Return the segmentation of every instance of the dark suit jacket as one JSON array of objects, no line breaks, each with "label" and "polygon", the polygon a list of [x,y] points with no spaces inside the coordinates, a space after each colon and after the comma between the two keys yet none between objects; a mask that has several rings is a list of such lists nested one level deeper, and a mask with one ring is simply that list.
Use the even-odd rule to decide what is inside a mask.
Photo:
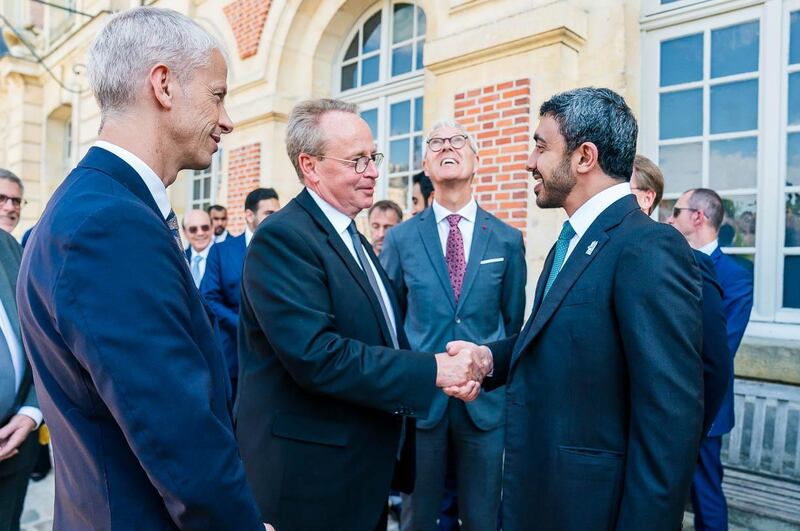
[{"label": "dark suit jacket", "polygon": [[[477,212],[467,269],[464,278],[461,295],[457,304],[451,285],[433,209],[428,208],[416,216],[393,228],[387,233],[380,258],[401,299],[401,304],[407,304],[404,327],[412,349],[430,352],[443,352],[448,341],[460,339],[482,344],[498,340],[519,333],[524,317],[526,273],[524,242],[521,233],[480,208]],[[505,390],[499,389],[481,394],[476,400],[466,405],[468,414],[478,429],[489,430],[502,425],[505,420]],[[435,427],[441,420],[447,408],[448,397],[440,391],[435,400],[428,418],[418,420],[417,428],[428,429]]]},{"label": "dark suit jacket", "polygon": [[702,349],[704,382],[704,405],[703,432],[707,433],[718,413],[732,378],[733,360],[730,354],[727,343],[726,320],[723,307],[723,292],[717,281],[713,262],[709,257],[700,251],[694,250],[693,254],[702,274],[703,309],[703,342]]},{"label": "dark suit jacket", "polygon": [[504,479],[503,524],[506,531],[606,529],[668,531],[679,530],[702,432],[703,416],[701,278],[687,242],[673,227],[656,223],[643,213],[631,194],[610,205],[591,225],[565,263],[546,298],[541,297],[552,265],[554,249],[548,256],[537,287],[533,314],[518,337],[490,345],[495,358],[494,375],[484,385],[507,384],[507,413]]},{"label": "dark suit jacket", "polygon": [[222,346],[231,379],[236,378],[238,373],[237,330],[239,317],[240,295],[242,272],[246,249],[245,234],[234,237],[229,235],[224,242],[214,244],[209,251],[204,275],[200,285],[200,291],[205,300],[216,316],[220,329]]},{"label": "dark suit jacket", "polygon": [[[749,319],[753,304],[753,274],[733,258],[725,255],[718,246],[710,256],[715,266],[717,278],[723,290],[723,301],[724,310],[727,321],[727,334],[728,348],[731,356],[735,357],[742,340]],[[731,431],[735,423],[733,393],[734,378],[733,363],[731,362],[728,388],[718,414],[709,432],[709,436],[720,436]]]},{"label": "dark suit jacket", "polygon": [[32,365],[43,411],[52,435],[56,474],[55,529],[167,530],[172,529],[263,530],[236,447],[228,401],[229,380],[204,306],[193,282],[184,257],[141,177],[127,163],[101,148],[92,148],[53,195],[24,253],[17,292],[22,333]]},{"label": "dark suit jacket", "polygon": [[[247,474],[260,508],[279,530],[373,531],[385,507],[399,446],[404,415],[427,415],[435,391],[436,363],[430,354],[391,349],[391,335],[366,277],[336,231],[305,189],[288,205],[261,223],[248,248],[243,274],[239,331],[240,368],[236,409],[236,430]],[[363,236],[366,252],[379,268],[384,285],[394,299],[390,283]],[[397,333],[401,346],[408,344],[400,327]],[[408,431],[405,442],[413,442],[413,432]],[[413,449],[406,445],[407,456],[413,456]],[[394,301],[395,316],[402,318]]]}]

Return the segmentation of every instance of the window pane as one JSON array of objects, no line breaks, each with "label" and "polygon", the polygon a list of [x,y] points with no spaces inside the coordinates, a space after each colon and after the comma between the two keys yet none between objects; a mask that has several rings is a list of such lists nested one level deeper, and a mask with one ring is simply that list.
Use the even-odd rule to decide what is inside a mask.
[{"label": "window pane", "polygon": [[211,194],[211,177],[207,177],[203,179],[203,198],[206,199],[210,198]]},{"label": "window pane", "polygon": [[362,64],[362,85],[366,85],[378,81],[380,64],[380,55],[376,55],[364,60]]},{"label": "window pane", "polygon": [[341,91],[344,91],[356,87],[357,62],[349,65],[343,66],[341,72]]},{"label": "window pane", "polygon": [[787,136],[787,169],[786,186],[800,186],[800,133],[792,133]]},{"label": "window pane", "polygon": [[357,33],[351,42],[345,54],[344,60],[355,58],[358,54],[358,47],[359,33]]},{"label": "window pane", "polygon": [[752,137],[729,140],[710,142],[710,188],[717,190],[727,190],[745,188],[755,188],[757,179],[757,138]]},{"label": "window pane", "polygon": [[759,21],[750,22],[712,31],[711,40],[711,77],[713,78],[742,73],[758,71],[759,60]]},{"label": "window pane", "polygon": [[702,186],[702,143],[693,143],[665,146],[661,146],[659,150],[659,165],[664,175],[666,193],[681,193],[690,188]]},{"label": "window pane", "polygon": [[412,71],[412,45],[407,45],[402,47],[396,48],[392,51],[392,76],[403,74]]},{"label": "window pane", "polygon": [[405,210],[408,208],[407,200],[408,196],[407,190],[408,188],[408,176],[403,176],[393,177],[389,179],[388,194],[388,199],[393,201],[399,205]]},{"label": "window pane", "polygon": [[393,43],[397,43],[411,38],[413,33],[413,26],[414,6],[411,4],[397,4],[394,6],[393,27]]},{"label": "window pane", "polygon": [[423,10],[418,6],[416,10],[417,18],[417,31],[416,36],[422,36],[426,34],[426,16]]},{"label": "window pane", "polygon": [[201,181],[200,179],[196,179],[193,183],[193,192],[192,199],[194,200],[198,200],[202,198],[201,193]]},{"label": "window pane", "polygon": [[424,40],[416,41],[416,47],[414,69],[416,70],[423,69],[423,58]]},{"label": "window pane", "polygon": [[421,135],[419,135],[414,137],[413,169],[415,172],[421,170],[422,166],[422,151],[423,139]]},{"label": "window pane", "polygon": [[784,246],[788,247],[800,247],[800,193],[790,193],[786,195],[785,232]]},{"label": "window pane", "polygon": [[380,49],[381,25],[381,13],[380,11],[368,19],[363,28],[364,34],[364,38],[363,53],[367,53]]},{"label": "window pane", "polygon": [[753,80],[713,86],[710,90],[711,108],[711,133],[719,133],[757,129],[758,123],[758,80]]},{"label": "window pane", "polygon": [[724,247],[755,247],[756,213],[756,196],[722,197],[723,206],[725,213],[719,233],[719,246]]},{"label": "window pane", "polygon": [[800,256],[786,256],[784,259],[784,272],[783,307],[788,308],[800,308]]},{"label": "window pane", "polygon": [[789,63],[792,64],[800,63],[800,11],[791,12],[790,23],[790,40]]},{"label": "window pane", "polygon": [[660,139],[666,139],[702,135],[703,110],[702,105],[702,89],[694,89],[690,90],[660,94],[660,111],[659,115],[660,131]]},{"label": "window pane", "polygon": [[422,131],[423,123],[423,97],[419,97],[414,100],[415,113],[414,124],[414,131]]},{"label": "window pane", "polygon": [[409,139],[405,139],[395,140],[390,142],[389,170],[389,174],[409,171]]},{"label": "window pane", "polygon": [[703,35],[702,33],[661,42],[660,69],[660,87],[682,83],[701,80],[703,75]]},{"label": "window pane", "polygon": [[800,71],[789,75],[788,106],[788,121],[789,125],[796,125],[800,124]]},{"label": "window pane", "polygon": [[410,132],[411,109],[410,111],[411,101],[408,100],[395,103],[390,106],[390,135],[393,136],[401,134],[406,134]]},{"label": "window pane", "polygon": [[366,121],[370,128],[373,138],[377,138],[377,127],[378,113],[377,109],[372,109],[370,110],[362,111],[360,114],[362,118]]},{"label": "window pane", "polygon": [[677,201],[676,199],[663,199],[659,205],[657,213],[659,222],[665,223],[670,216],[671,216],[673,207]]}]

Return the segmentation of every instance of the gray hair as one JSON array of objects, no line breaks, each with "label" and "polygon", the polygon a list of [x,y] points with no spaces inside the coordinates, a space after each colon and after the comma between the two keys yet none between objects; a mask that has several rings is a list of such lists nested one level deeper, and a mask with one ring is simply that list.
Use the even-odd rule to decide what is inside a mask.
[{"label": "gray hair", "polygon": [[688,207],[702,212],[717,231],[721,227],[724,216],[724,210],[722,200],[718,194],[714,190],[702,188],[688,190],[691,194],[688,199]]},{"label": "gray hair", "polygon": [[9,170],[0,167],[0,180],[6,180],[14,183],[18,185],[20,189],[20,192],[24,194],[24,185],[21,179],[15,174]]},{"label": "gray hair", "polygon": [[456,129],[466,136],[468,144],[475,154],[478,154],[477,143],[472,134],[466,130],[464,126],[458,122],[450,119],[443,119],[445,120],[440,120],[434,123],[426,137],[423,148],[423,158],[427,155],[428,147],[428,142],[432,137],[433,133],[439,129],[447,127]]},{"label": "gray hair", "polygon": [[622,97],[610,89],[604,88],[584,87],[557,94],[540,106],[540,116],[550,116],[558,123],[560,134],[564,137],[566,146],[565,155],[570,154],[583,143],[590,142],[597,146],[599,166],[607,175],[618,180],[630,181],[633,169],[638,131],[638,126],[631,110]]},{"label": "gray hair", "polygon": [[150,7],[138,7],[118,13],[104,26],[90,47],[87,68],[90,85],[100,107],[103,122],[109,114],[123,111],[135,103],[137,91],[143,82],[143,78],[155,64],[162,63],[168,66],[182,85],[189,81],[197,69],[206,65],[213,50],[219,50],[227,60],[223,46],[195,22],[186,16],[173,10]]},{"label": "gray hair", "polygon": [[340,100],[324,98],[304,101],[296,105],[292,110],[289,116],[286,134],[286,145],[287,153],[296,171],[301,183],[305,181],[299,162],[300,153],[319,156],[324,154],[327,140],[324,136],[319,124],[321,118],[325,113],[334,111],[358,114],[358,107],[354,104]]}]

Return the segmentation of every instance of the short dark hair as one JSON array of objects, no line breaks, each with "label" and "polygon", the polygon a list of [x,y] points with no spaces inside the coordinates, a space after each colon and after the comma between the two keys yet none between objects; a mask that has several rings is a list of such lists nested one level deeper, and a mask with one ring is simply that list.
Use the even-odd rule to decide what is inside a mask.
[{"label": "short dark hair", "polygon": [[429,204],[430,197],[434,190],[433,184],[430,178],[423,172],[420,172],[412,176],[412,184],[420,184],[420,189],[425,202],[425,207]]},{"label": "short dark hair", "polygon": [[254,212],[258,209],[258,205],[261,200],[274,199],[279,200],[278,193],[272,188],[256,188],[247,195],[245,201],[245,209]]},{"label": "short dark hair", "polygon": [[599,167],[608,175],[618,180],[629,181],[632,173],[638,132],[637,122],[631,110],[621,96],[608,88],[583,87],[557,94],[542,104],[540,108],[540,116],[550,116],[558,122],[560,134],[564,137],[566,145],[566,155],[570,154],[582,144],[590,141],[597,147]]},{"label": "short dark hair", "polygon": [[393,201],[389,200],[381,200],[376,202],[369,208],[368,213],[368,219],[374,211],[377,210],[385,211],[389,210],[394,211],[398,218],[398,222],[402,221],[403,217],[402,210],[398,204]]},{"label": "short dark hair", "polygon": [[227,208],[221,205],[215,204],[214,205],[210,205],[206,210],[209,215],[213,211],[223,211],[227,212]]},{"label": "short dark hair", "polygon": [[724,210],[722,200],[718,194],[713,190],[705,188],[697,188],[688,190],[691,194],[688,200],[688,204],[689,208],[697,209],[698,211],[702,211],[709,220],[714,228],[719,232],[724,216]]}]

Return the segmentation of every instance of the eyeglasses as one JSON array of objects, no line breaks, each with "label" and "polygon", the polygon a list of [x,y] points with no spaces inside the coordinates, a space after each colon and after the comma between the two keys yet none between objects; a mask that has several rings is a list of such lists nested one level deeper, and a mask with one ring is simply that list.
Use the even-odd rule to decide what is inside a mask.
[{"label": "eyeglasses", "polygon": [[205,225],[187,227],[186,230],[191,234],[196,234],[198,231],[203,232],[208,232],[210,229],[210,225],[204,224]]},{"label": "eyeglasses", "polygon": [[4,205],[10,200],[12,203],[13,207],[18,208],[22,205],[28,202],[21,197],[17,197],[9,196],[2,194],[0,194],[0,205]]},{"label": "eyeglasses", "polygon": [[682,211],[688,211],[695,212],[702,211],[699,209],[684,207],[673,207],[672,213],[672,217],[676,218],[679,217]]},{"label": "eyeglasses", "polygon": [[454,135],[454,136],[447,138],[434,137],[427,140],[427,143],[430,150],[437,153],[443,149],[446,141],[449,141],[450,145],[453,149],[458,149],[462,148],[466,145],[468,136],[464,135]]},{"label": "eyeglasses", "polygon": [[318,155],[317,158],[324,159],[329,159],[351,164],[353,164],[356,173],[361,174],[365,172],[371,160],[377,168],[380,165],[384,157],[383,153],[375,153],[369,156],[364,156],[351,160],[322,155]]}]

